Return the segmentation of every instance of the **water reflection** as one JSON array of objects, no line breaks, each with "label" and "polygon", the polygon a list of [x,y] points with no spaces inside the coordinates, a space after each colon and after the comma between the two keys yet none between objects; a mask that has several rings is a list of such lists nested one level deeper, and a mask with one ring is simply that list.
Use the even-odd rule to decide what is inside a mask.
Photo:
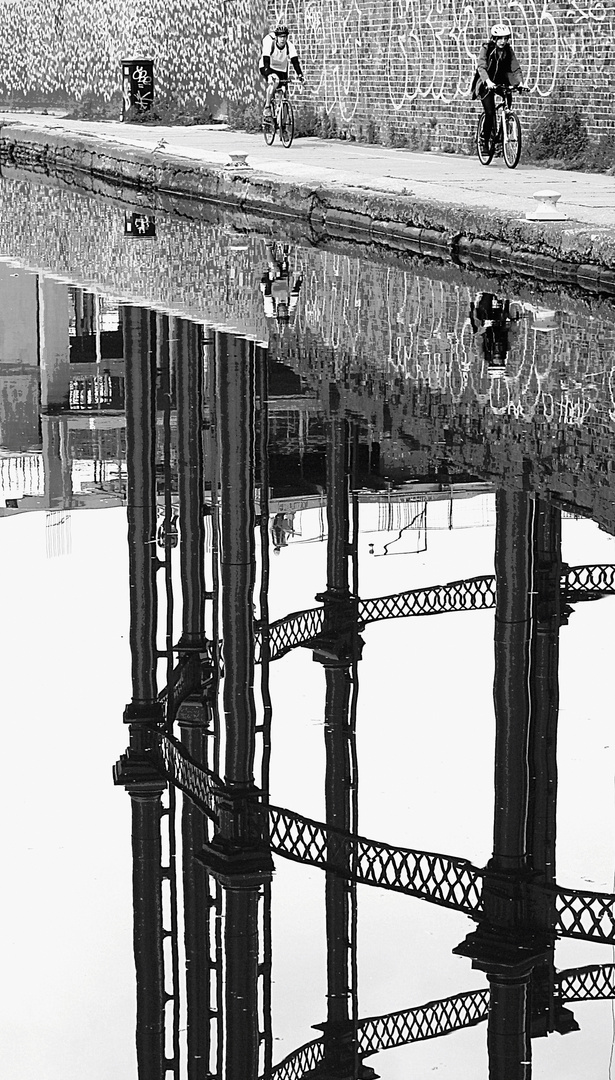
[{"label": "water reflection", "polygon": [[[6,265],[1,285],[34,315],[2,363],[2,516],[44,508],[50,555],[69,551],[71,511],[125,506],[128,524],[131,696],[124,713],[129,745],[115,767],[115,779],[131,796],[138,1080],[176,1076],[234,1078],[397,1076],[394,1053],[406,1047],[405,1069],[422,1042],[430,1042],[430,1068],[503,1080],[555,1075],[536,1040],[583,1028],[581,1003],[615,998],[615,968],[599,961],[615,941],[615,897],[608,891],[569,887],[556,873],[561,629],[575,613],[615,593],[615,566],[568,566],[562,552],[562,523],[568,510],[590,512],[613,531],[610,468],[611,425],[610,310],[598,326],[586,300],[538,302],[463,278],[460,271],[354,263],[349,256],[237,237],[213,232],[217,269],[200,296],[189,281],[166,309],[126,303],[126,263],[121,303],[111,292],[111,261],[99,292]],[[452,666],[451,646],[484,619],[474,641],[483,680],[493,682],[493,836],[489,859],[474,861],[443,835],[436,851],[411,846],[426,832],[423,820],[408,814],[373,828],[372,793],[358,783],[396,725],[387,768],[410,787],[411,767],[440,783],[432,757],[419,753],[418,730],[432,724]],[[414,565],[438,531],[452,537],[477,526],[495,528],[495,572],[425,580]],[[374,627],[392,626],[406,648],[401,623],[447,625],[428,672],[408,653],[377,645]],[[398,902],[396,924],[378,926],[381,1004],[365,973],[362,916],[382,893]],[[412,947],[415,969],[426,952],[422,919],[430,909],[435,994],[420,997],[416,970],[389,975],[385,949]],[[303,937],[324,991],[315,1011],[303,967],[276,990],[276,972]],[[301,754],[294,728],[304,695],[320,741],[322,770]],[[173,292],[173,281],[148,280],[156,256],[136,238],[143,287]],[[302,921],[295,911],[322,879],[319,911]],[[386,683],[397,674],[406,695],[393,718]],[[464,723],[473,714],[477,688],[458,686]],[[487,753],[469,725],[462,738],[468,758]],[[576,963],[558,965],[557,951],[568,940],[577,944]],[[280,1021],[282,995],[294,997],[297,1024]],[[445,827],[464,811],[443,795]],[[428,712],[417,708],[419,688],[431,686]],[[181,316],[168,312],[189,291]],[[244,334],[229,330],[245,314]],[[294,892],[288,866],[300,875]],[[322,921],[321,941],[310,920]]]},{"label": "water reflection", "polygon": [[[495,576],[364,601],[358,592],[362,441],[361,423],[345,416],[333,385],[325,425],[326,577],[315,608],[272,623],[268,616],[269,551],[275,551],[286,513],[269,514],[269,361],[265,348],[219,332],[207,340],[199,327],[153,322],[147,312],[123,308],[124,339],[127,344],[126,393],[133,697],[125,712],[131,743],[115,772],[132,796],[137,983],[137,1045],[142,1076],[172,1075],[180,1069],[180,998],[186,993],[188,1075],[223,1077],[299,1076],[356,1078],[377,1075],[365,1059],[381,1051],[487,1021],[487,1074],[493,1079],[531,1076],[532,1037],[578,1030],[568,1001],[614,994],[613,965],[557,972],[554,951],[558,936],[610,944],[615,932],[614,896],[559,887],[555,871],[559,633],[573,603],[601,597],[615,587],[614,567],[565,568],[561,554],[561,510],[530,493],[501,490],[496,494]],[[483,869],[457,855],[419,851],[360,836],[356,728],[364,626],[374,620],[495,606],[495,785],[493,854]],[[487,976],[487,987],[393,1013],[363,1019],[359,1010],[357,939],[359,884],[390,889],[469,915],[478,925],[455,949]],[[322,868],[325,878],[327,1009],[320,1036],[279,1063],[274,1062],[270,1009],[271,947],[270,905],[274,854]],[[269,766],[272,743],[271,662],[294,647],[308,648],[324,672],[325,816],[320,822],[270,802]],[[182,844],[186,968],[183,975],[178,962],[178,893],[173,856],[175,842]],[[181,632],[176,641],[171,553],[179,525]],[[156,454],[155,357],[165,392],[160,448]],[[166,506],[163,565],[153,544],[161,489]],[[165,648],[158,647],[158,573],[164,576]],[[214,529],[210,560],[205,558],[205,506]],[[175,827],[175,787],[189,796]],[[162,820],[169,834],[170,865],[162,860]],[[166,662],[166,687],[159,692],[157,674],[160,658]],[[165,882],[170,882],[168,918],[162,907]],[[205,429],[205,399],[216,404]],[[163,816],[164,778],[172,798]],[[174,403],[168,389],[177,380]]]}]

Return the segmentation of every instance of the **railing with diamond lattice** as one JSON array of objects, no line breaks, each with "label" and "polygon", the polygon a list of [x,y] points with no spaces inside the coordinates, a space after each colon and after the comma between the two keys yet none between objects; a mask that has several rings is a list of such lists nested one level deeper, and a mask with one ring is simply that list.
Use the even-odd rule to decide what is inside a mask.
[{"label": "railing with diamond lattice", "polygon": [[433,903],[455,909],[476,917],[480,914],[482,874],[466,860],[453,858],[439,854],[400,848],[348,834],[278,807],[269,806],[271,850],[289,858],[339,872],[359,883],[391,889],[428,900]]},{"label": "railing with diamond lattice", "polygon": [[[358,619],[363,624],[390,619],[423,616],[457,612],[494,609],[496,597],[495,576],[480,576],[446,584],[358,601]],[[323,629],[323,608],[314,608],[295,613],[271,625],[269,632],[271,659],[277,659],[292,649],[308,642]],[[594,599],[615,592],[615,566],[607,564],[566,568],[561,579],[562,592],[573,602],[588,599]],[[256,637],[256,662],[260,662],[262,634],[260,630]]]},{"label": "railing with diamond lattice", "polygon": [[156,757],[156,765],[166,778],[183,791],[211,818],[217,820],[217,809],[215,792],[220,783],[217,777],[192,758],[178,740],[158,730],[152,730],[155,742],[153,751]]},{"label": "railing with diamond lattice", "polygon": [[606,893],[590,893],[567,889],[558,889],[556,895],[556,914],[555,931],[564,936],[615,944],[615,895]]},{"label": "railing with diamond lattice", "polygon": [[[484,1022],[488,1018],[489,988],[464,992],[455,996],[381,1016],[362,1019],[357,1026],[358,1053],[362,1056],[367,1056],[392,1048],[437,1037]],[[556,986],[563,1002],[611,999],[615,998],[615,964],[590,966],[563,971],[556,976]],[[303,1046],[274,1067],[271,1080],[299,1080],[324,1058],[324,1040],[319,1038]]]},{"label": "railing with diamond lattice", "polygon": [[[393,890],[462,912],[476,919],[482,915],[482,892],[484,872],[464,859],[394,846],[347,833],[279,807],[269,806],[269,839],[271,850],[288,858],[331,870],[359,883]],[[568,889],[549,889],[556,906],[555,932],[561,936],[615,944],[615,894],[591,893]],[[212,820],[218,817],[217,798],[221,783],[219,778],[192,759],[180,742],[168,735],[154,730],[155,745],[152,751],[159,771],[195,801]]]},{"label": "railing with diamond lattice", "polygon": [[611,999],[615,998],[615,964],[607,965],[593,965],[559,972],[558,980],[562,1001],[598,1000]]},{"label": "railing with diamond lattice", "polygon": [[[324,616],[322,608],[313,608],[291,614],[269,626],[270,659],[274,660],[280,658],[292,649],[320,633],[322,629]],[[255,646],[255,662],[260,663],[262,652],[262,630],[256,633]]]},{"label": "railing with diamond lattice", "polygon": [[271,1080],[300,1080],[320,1063],[324,1057],[324,1043],[322,1037],[302,1046],[273,1068],[271,1075]]},{"label": "railing with diamond lattice", "polygon": [[480,1023],[486,1019],[488,1010],[489,989],[481,989],[430,1002],[424,1005],[379,1017],[365,1019],[359,1022],[359,1054],[369,1054],[410,1043],[437,1037]]}]

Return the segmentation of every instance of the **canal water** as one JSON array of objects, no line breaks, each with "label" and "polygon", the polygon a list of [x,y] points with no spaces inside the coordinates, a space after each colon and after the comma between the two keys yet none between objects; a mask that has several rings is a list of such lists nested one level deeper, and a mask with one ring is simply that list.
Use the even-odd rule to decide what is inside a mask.
[{"label": "canal water", "polygon": [[614,596],[615,311],[609,299],[471,267],[356,246],[206,207],[172,213],[8,176],[0,187],[0,543],[4,572],[2,643],[5,766],[2,793],[6,874],[0,909],[4,928],[1,1069],[12,1080],[337,1078],[393,1080],[434,1073],[446,1080],[611,1080],[615,1045],[614,750],[610,709]]}]

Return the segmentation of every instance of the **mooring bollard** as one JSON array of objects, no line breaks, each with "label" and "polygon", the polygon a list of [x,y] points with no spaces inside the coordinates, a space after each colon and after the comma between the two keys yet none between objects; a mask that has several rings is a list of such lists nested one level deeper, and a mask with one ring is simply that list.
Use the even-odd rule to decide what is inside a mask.
[{"label": "mooring bollard", "polygon": [[139,112],[144,112],[150,109],[154,102],[154,84],[153,59],[135,58],[121,60],[122,72],[122,122],[126,119],[129,110],[133,109]]},{"label": "mooring bollard", "polygon": [[566,220],[566,215],[557,204],[562,195],[558,192],[553,190],[542,190],[534,193],[533,196],[537,203],[536,207],[526,213],[526,220],[547,221]]}]

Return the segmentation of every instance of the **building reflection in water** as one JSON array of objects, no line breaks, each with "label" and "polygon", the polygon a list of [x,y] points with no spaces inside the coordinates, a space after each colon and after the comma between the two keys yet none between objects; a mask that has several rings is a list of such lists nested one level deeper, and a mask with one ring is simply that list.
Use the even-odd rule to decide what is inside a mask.
[{"label": "building reflection in water", "polygon": [[[185,1075],[196,1080],[257,1080],[260,1076],[354,1080],[377,1076],[367,1060],[377,1052],[485,1022],[489,1080],[524,1080],[532,1075],[532,1038],[576,1030],[571,1001],[615,997],[615,968],[610,964],[557,972],[553,954],[558,937],[615,943],[615,896],[561,888],[555,868],[559,635],[572,605],[614,591],[614,568],[570,568],[562,563],[560,510],[531,492],[501,489],[496,496],[495,576],[363,601],[358,594],[359,501],[366,495],[367,434],[359,421],[345,415],[335,385],[329,388],[324,469],[320,485],[326,497],[327,577],[314,608],[271,623],[268,608],[272,475],[278,467],[270,443],[274,405],[268,382],[276,363],[264,346],[175,318],[125,306],[120,318],[126,361],[125,398],[133,694],[124,715],[130,744],[115,769],[115,781],[127,788],[132,804],[134,919],[139,1080]],[[357,806],[358,775],[355,737],[363,626],[378,619],[494,607],[494,705],[496,726],[493,853],[486,868],[474,867],[459,854],[426,853],[361,837]],[[487,987],[365,1019],[358,1011],[357,884],[391,889],[472,916],[477,928],[455,949],[486,975]],[[271,891],[275,888],[274,855],[316,866],[325,874],[327,1015],[310,1019],[320,1034],[281,1062],[274,1061],[271,1008]],[[270,665],[295,646],[310,649],[324,676],[325,821],[314,821],[269,802],[271,728]]]}]

